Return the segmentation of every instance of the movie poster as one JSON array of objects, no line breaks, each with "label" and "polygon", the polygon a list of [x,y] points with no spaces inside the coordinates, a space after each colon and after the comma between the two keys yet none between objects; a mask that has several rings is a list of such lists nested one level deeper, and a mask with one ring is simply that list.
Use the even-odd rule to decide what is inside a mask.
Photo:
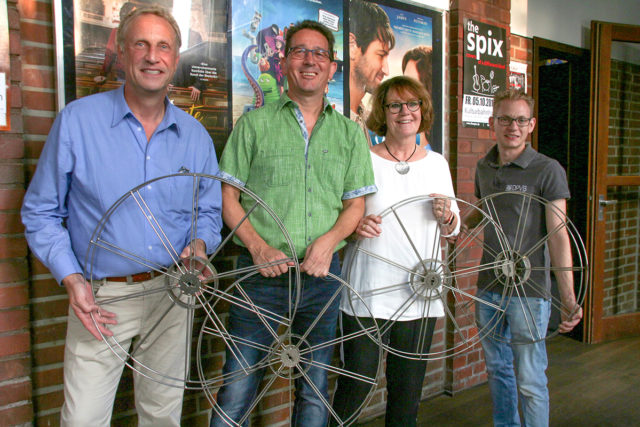
[{"label": "movie poster", "polygon": [[[172,13],[178,24],[181,35],[180,60],[168,94],[170,101],[199,120],[212,136],[219,155],[229,132],[227,64],[227,0],[155,0],[151,4],[165,8]],[[123,67],[118,57],[116,34],[119,23],[127,14],[139,7],[148,7],[150,2],[142,0],[64,0],[62,5],[63,11],[65,85],[64,89],[65,97],[63,105],[79,97],[114,89],[122,85],[125,78]]]},{"label": "movie poster", "polygon": [[[363,127],[370,109],[371,95],[383,80],[400,75],[408,75],[423,83],[431,95],[434,108],[434,122],[430,132],[420,135],[416,142],[442,153],[442,66],[441,15],[437,12],[397,2],[386,1],[377,3],[360,0],[351,0],[349,8],[349,52],[350,56],[349,71],[349,117],[357,122]],[[383,141],[382,137],[369,132],[370,143],[374,145]]]},{"label": "movie poster", "polygon": [[231,34],[232,106],[233,124],[245,112],[278,100],[286,87],[286,80],[280,67],[280,61],[284,56],[284,40],[287,29],[295,23],[307,19],[319,21],[332,31],[335,38],[334,55],[338,67],[333,79],[329,82],[327,97],[332,106],[339,112],[343,113],[343,2],[338,0],[294,0],[278,1],[246,0],[232,0],[231,8],[232,22]]},{"label": "movie poster", "polygon": [[507,65],[508,55],[506,37],[506,29],[476,21],[466,18],[464,26],[464,73],[462,118],[463,126],[488,129],[493,107],[493,97],[497,92],[506,88],[507,82]]}]

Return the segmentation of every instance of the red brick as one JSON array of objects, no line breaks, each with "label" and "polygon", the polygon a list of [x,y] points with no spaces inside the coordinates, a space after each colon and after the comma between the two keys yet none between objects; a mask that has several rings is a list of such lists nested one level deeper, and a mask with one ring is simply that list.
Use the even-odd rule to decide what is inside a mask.
[{"label": "red brick", "polygon": [[24,40],[28,40],[34,42],[46,44],[53,44],[53,30],[51,21],[45,24],[43,23],[30,22],[22,21],[20,28],[21,33]]},{"label": "red brick", "polygon": [[36,389],[54,386],[63,384],[63,368],[59,367],[48,370],[40,370],[33,373],[32,378],[33,384],[33,388]]},{"label": "red brick", "polygon": [[64,345],[52,346],[54,347],[36,348],[32,349],[32,353],[34,366],[41,366],[48,365],[56,363],[62,363],[64,359]]},{"label": "red brick", "polygon": [[24,154],[24,145],[22,139],[16,136],[12,135],[4,135],[0,134],[0,158],[5,159],[21,159]]},{"label": "red brick", "polygon": [[[28,134],[44,135],[48,134],[54,121],[54,117],[25,116],[25,121],[24,132]],[[46,106],[42,106],[41,110],[46,110]]]},{"label": "red brick", "polygon": [[5,258],[11,258],[22,257],[27,255],[27,245],[25,239],[22,237],[0,237],[0,259]]},{"label": "red brick", "polygon": [[[61,407],[64,401],[64,395],[62,390],[61,390],[37,396],[33,398],[35,406],[39,412],[53,409]],[[43,424],[38,421],[37,425],[59,425],[57,424]],[[57,417],[59,418],[59,414]]]},{"label": "red brick", "polygon": [[0,333],[5,332],[12,331],[16,331],[28,328],[29,324],[29,313],[27,309],[16,309],[18,310],[0,311]]},{"label": "red brick", "polygon": [[0,381],[3,381],[16,378],[25,377],[29,375],[30,371],[30,360],[27,356],[23,358],[7,360],[0,362]]},{"label": "red brick", "polygon": [[54,324],[49,324],[41,326],[34,326],[32,332],[32,340],[34,344],[40,344],[48,342],[59,341],[64,340],[66,336],[66,321],[62,321],[62,322]]},{"label": "red brick", "polygon": [[37,110],[56,111],[56,105],[55,94],[48,92],[26,91],[24,93],[24,103],[25,107],[33,110]]},{"label": "red brick", "polygon": [[66,316],[68,313],[68,301],[65,297],[65,299],[56,300],[37,303],[32,303],[33,317],[34,320],[41,320],[56,317]]},{"label": "red brick", "polygon": [[10,103],[11,108],[21,108],[23,107],[22,100],[22,93],[20,87],[16,86],[17,85],[12,85],[10,88]]},{"label": "red brick", "polygon": [[24,172],[22,164],[15,164],[5,163],[0,165],[0,184],[20,184],[24,183]]},{"label": "red brick", "polygon": [[25,333],[14,334],[10,335],[0,336],[0,357],[3,357],[18,354],[25,353],[29,351],[30,347],[29,332],[23,332]]},{"label": "red brick", "polygon": [[0,212],[0,234],[12,234],[21,233],[25,230],[20,220],[20,215],[17,213],[10,213]]},{"label": "red brick", "polygon": [[42,88],[52,88],[54,85],[55,79],[53,71],[29,68],[25,68],[22,82],[24,86],[30,86]]},{"label": "red brick", "polygon": [[5,261],[0,261],[0,283],[8,283],[22,281],[27,280],[28,276],[27,264],[25,260],[9,260]]},{"label": "red brick", "polygon": [[24,146],[24,155],[25,159],[37,159],[40,157],[45,141],[33,141],[25,141]]},{"label": "red brick", "polygon": [[33,1],[21,1],[17,3],[20,14],[23,18],[28,19],[48,22],[52,22],[53,19],[52,14],[52,3],[47,2]]},{"label": "red brick", "polygon": [[[21,81],[22,79],[22,67],[21,60],[19,56],[12,56],[10,59],[11,66],[10,75],[10,80],[14,82]],[[11,38],[12,43],[13,45],[13,41],[17,38]],[[20,46],[17,47],[20,48]]]},{"label": "red brick", "polygon": [[37,65],[54,66],[55,62],[55,56],[53,47],[31,46],[23,46],[21,54],[22,54],[22,61],[26,64],[33,65]]},{"label": "red brick", "polygon": [[57,295],[66,295],[66,289],[58,284],[55,279],[51,278],[42,279],[34,280],[32,285],[30,291],[31,298],[35,299],[39,298],[52,296]]},{"label": "red brick", "polygon": [[21,51],[21,33],[18,31],[14,30],[10,30],[9,33],[9,51],[10,55],[19,55]]},{"label": "red brick", "polygon": [[28,304],[28,299],[27,288],[23,285],[18,286],[0,287],[0,309],[5,308],[11,308]]},{"label": "red brick", "polygon": [[31,385],[29,380],[7,384],[0,387],[0,406],[4,406],[12,403],[29,400],[31,397]]},{"label": "red brick", "polygon": [[0,411],[0,418],[4,425],[10,426],[19,425],[26,425],[30,424],[33,420],[33,408],[31,403],[26,403],[23,405],[13,407]]}]

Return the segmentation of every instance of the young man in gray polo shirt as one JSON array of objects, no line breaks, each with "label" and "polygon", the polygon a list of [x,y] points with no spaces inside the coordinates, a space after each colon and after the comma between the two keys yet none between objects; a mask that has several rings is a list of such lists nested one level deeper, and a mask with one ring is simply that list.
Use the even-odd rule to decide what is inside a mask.
[{"label": "young man in gray polo shirt", "polygon": [[[476,309],[478,327],[493,326],[491,322],[500,321],[496,333],[482,340],[493,404],[493,417],[495,426],[519,426],[518,394],[521,400],[523,421],[528,426],[547,426],[549,418],[549,399],[546,374],[547,360],[545,341],[532,342],[532,328],[545,336],[551,310],[551,283],[549,269],[539,267],[570,267],[572,263],[569,237],[558,212],[566,213],[566,199],[570,196],[565,172],[558,162],[535,151],[526,141],[535,126],[536,119],[532,117],[534,99],[520,91],[508,90],[497,94],[494,99],[493,116],[489,119],[490,127],[494,131],[497,144],[478,162],[475,179],[475,196],[481,198],[496,193],[508,191],[536,195],[550,202],[549,207],[539,203],[528,204],[526,216],[522,211],[525,205],[521,195],[500,196],[495,198],[492,207],[513,250],[529,249],[547,237],[547,244],[531,252],[528,260],[531,264],[530,275],[517,294],[513,293],[510,304],[502,300],[502,289],[494,270],[480,271],[478,279],[478,297],[494,305],[478,303]],[[558,331],[567,332],[573,329],[582,318],[582,310],[576,301],[571,270],[555,271],[562,306],[562,318]],[[485,235],[484,265],[502,251],[494,237]],[[504,317],[500,318],[496,306],[504,310]],[[512,342],[529,340],[529,344],[512,344]],[[517,301],[521,297],[526,296],[526,301]],[[470,220],[466,226],[476,225]],[[560,230],[552,233],[546,230]]]}]

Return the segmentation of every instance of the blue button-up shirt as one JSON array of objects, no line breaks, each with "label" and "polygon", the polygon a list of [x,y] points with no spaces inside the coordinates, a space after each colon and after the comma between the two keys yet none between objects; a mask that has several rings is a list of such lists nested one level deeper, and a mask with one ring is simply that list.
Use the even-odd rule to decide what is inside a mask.
[{"label": "blue button-up shirt", "polygon": [[[167,175],[188,172],[217,175],[218,167],[213,144],[205,129],[193,118],[165,100],[165,116],[148,142],[141,124],[127,106],[122,88],[83,98],[69,104],[57,117],[45,144],[34,176],[26,193],[21,213],[27,241],[35,256],[43,262],[59,282],[69,274],[84,272],[87,277],[99,278],[132,274],[160,266],[169,266],[176,257],[171,248],[179,254],[192,238],[201,238],[206,244],[209,253],[220,243],[221,215],[221,198],[219,181],[207,178],[197,180],[188,175],[162,179],[152,182],[120,200],[120,204],[109,217],[99,234],[101,245],[114,245],[119,255],[92,245],[93,250],[87,260],[89,244],[97,224],[112,205],[133,188],[145,182]],[[196,222],[192,221],[192,203],[195,193],[199,208]]]}]

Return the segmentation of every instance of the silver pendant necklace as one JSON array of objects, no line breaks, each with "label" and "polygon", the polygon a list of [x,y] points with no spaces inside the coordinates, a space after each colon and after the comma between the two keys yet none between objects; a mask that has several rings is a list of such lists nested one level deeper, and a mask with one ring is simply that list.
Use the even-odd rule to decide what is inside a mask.
[{"label": "silver pendant necklace", "polygon": [[396,172],[402,175],[406,174],[410,171],[410,166],[408,162],[415,153],[417,148],[417,144],[414,144],[414,149],[411,155],[407,159],[403,161],[394,156],[390,151],[386,143],[386,142],[382,141],[387,151],[397,162],[394,167],[395,167]]}]

